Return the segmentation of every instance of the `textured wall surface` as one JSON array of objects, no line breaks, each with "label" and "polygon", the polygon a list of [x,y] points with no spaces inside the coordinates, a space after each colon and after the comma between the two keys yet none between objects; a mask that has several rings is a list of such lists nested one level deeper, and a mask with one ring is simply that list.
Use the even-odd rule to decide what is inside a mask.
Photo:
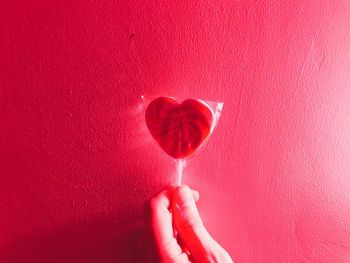
[{"label": "textured wall surface", "polygon": [[214,236],[229,252],[237,263],[263,262],[350,263],[350,5],[348,0],[310,1],[198,1],[119,1],[5,0],[0,3],[0,261],[4,263],[15,262],[132,262],[136,260],[135,243],[142,234],[142,206],[145,200],[174,179],[174,163],[159,148],[147,133],[138,105],[141,94],[199,98],[224,101],[225,105],[220,122],[213,135],[184,171],[184,182],[201,192],[199,208],[205,223]]}]

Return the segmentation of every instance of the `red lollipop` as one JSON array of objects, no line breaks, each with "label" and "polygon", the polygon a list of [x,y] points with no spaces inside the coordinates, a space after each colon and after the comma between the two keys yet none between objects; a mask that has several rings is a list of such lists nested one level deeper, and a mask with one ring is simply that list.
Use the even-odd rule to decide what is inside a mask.
[{"label": "red lollipop", "polygon": [[188,99],[179,104],[174,98],[168,97],[159,97],[150,102],[146,110],[146,124],[151,134],[160,146],[167,154],[176,159],[181,159],[191,155],[194,151],[200,147],[210,134],[214,126],[215,120],[213,111],[206,103],[200,100]]}]

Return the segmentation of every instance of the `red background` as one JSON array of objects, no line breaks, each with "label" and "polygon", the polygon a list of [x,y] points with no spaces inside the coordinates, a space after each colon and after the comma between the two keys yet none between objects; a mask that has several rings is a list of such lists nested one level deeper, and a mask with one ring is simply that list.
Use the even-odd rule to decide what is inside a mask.
[{"label": "red background", "polygon": [[142,234],[142,206],[145,200],[174,179],[174,165],[149,136],[138,107],[140,94],[168,95],[224,101],[225,105],[219,124],[209,141],[184,171],[184,182],[201,192],[199,208],[205,223],[212,234],[229,252],[236,262],[350,262],[350,6],[347,0],[323,1],[105,1],[11,0],[0,3],[0,262],[132,262],[136,260],[135,243]]}]

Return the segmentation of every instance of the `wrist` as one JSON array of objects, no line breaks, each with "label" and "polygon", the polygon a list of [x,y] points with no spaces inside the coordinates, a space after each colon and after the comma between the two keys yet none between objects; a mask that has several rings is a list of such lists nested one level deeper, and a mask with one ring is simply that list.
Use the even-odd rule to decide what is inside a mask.
[{"label": "wrist", "polygon": [[205,248],[205,253],[203,253],[203,261],[200,262],[207,263],[233,263],[232,259],[226,251],[226,250],[221,247],[215,240],[211,241],[213,242],[211,246],[207,248]]}]

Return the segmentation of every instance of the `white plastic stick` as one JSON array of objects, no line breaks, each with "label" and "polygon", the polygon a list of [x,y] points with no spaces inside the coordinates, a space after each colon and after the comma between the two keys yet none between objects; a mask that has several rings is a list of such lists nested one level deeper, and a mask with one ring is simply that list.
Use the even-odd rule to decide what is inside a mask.
[{"label": "white plastic stick", "polygon": [[181,185],[182,183],[183,166],[183,161],[184,163],[183,159],[179,159],[175,162],[177,162],[177,172],[176,185]]}]

